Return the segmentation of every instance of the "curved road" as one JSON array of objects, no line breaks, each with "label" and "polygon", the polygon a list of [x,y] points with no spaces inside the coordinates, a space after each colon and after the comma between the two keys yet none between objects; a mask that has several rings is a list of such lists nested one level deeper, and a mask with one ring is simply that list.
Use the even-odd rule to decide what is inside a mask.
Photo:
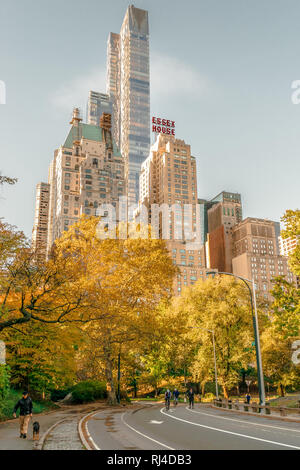
[{"label": "curved road", "polygon": [[300,425],[294,422],[289,423],[278,420],[270,420],[258,417],[248,416],[216,410],[204,405],[195,406],[195,410],[189,410],[184,404],[166,411],[163,405],[146,405],[134,410],[127,411],[119,410],[107,410],[97,413],[91,417],[87,423],[89,433],[97,449],[108,450],[213,450],[231,449],[256,450],[287,450],[300,449]]}]

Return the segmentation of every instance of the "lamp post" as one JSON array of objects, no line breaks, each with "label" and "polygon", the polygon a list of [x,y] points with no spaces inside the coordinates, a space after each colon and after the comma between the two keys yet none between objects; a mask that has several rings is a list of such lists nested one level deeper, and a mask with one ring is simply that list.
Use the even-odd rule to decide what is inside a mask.
[{"label": "lamp post", "polygon": [[213,346],[214,358],[215,379],[216,394],[216,398],[219,399],[218,384],[217,369],[216,356],[215,339],[214,330],[212,330],[200,327],[191,327],[189,328],[196,329],[201,329],[209,332],[212,333]]},{"label": "lamp post", "polygon": [[[256,357],[258,378],[259,395],[260,405],[265,406],[265,390],[263,373],[261,353],[259,331],[258,324],[258,320],[256,300],[256,291],[255,284],[254,280],[250,280],[234,274],[225,272],[207,272],[207,275],[212,274],[212,275],[219,274],[228,275],[238,279],[242,280],[247,287],[250,295],[252,316],[254,333],[256,353]],[[252,285],[252,291],[250,286],[250,285]]]}]

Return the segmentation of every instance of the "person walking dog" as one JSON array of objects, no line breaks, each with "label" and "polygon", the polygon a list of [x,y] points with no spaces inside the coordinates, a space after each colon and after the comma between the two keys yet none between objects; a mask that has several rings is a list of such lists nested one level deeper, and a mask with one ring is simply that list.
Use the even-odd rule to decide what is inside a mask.
[{"label": "person walking dog", "polygon": [[32,412],[33,406],[31,398],[29,396],[28,391],[24,391],[22,395],[22,397],[16,404],[13,411],[13,415],[16,419],[16,413],[19,408],[20,410],[19,420],[20,424],[20,438],[22,438],[26,439],[27,435],[28,427],[30,419],[32,416]]}]

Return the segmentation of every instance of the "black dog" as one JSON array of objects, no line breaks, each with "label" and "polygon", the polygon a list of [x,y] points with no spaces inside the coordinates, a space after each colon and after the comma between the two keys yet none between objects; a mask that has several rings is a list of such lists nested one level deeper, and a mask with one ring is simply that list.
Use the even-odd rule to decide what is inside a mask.
[{"label": "black dog", "polygon": [[33,438],[34,442],[35,440],[39,440],[39,434],[40,426],[39,422],[35,421],[33,424]]}]

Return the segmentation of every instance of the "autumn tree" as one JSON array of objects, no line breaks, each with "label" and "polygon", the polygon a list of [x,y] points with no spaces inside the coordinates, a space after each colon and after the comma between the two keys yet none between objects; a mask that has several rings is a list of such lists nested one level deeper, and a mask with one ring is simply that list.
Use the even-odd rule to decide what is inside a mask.
[{"label": "autumn tree", "polygon": [[40,264],[36,262],[36,258],[29,245],[23,233],[18,231],[12,226],[0,221],[0,332],[7,328],[27,323],[33,320],[42,322],[46,324],[65,323],[72,321],[79,322],[84,322],[88,320],[87,313],[88,304],[84,287],[81,283],[81,279],[74,270],[69,270],[69,258],[56,255],[55,249],[51,259],[46,263]]},{"label": "autumn tree", "polygon": [[[113,405],[116,401],[115,378],[116,360],[120,352],[125,355],[130,351],[134,350],[143,339],[155,332],[155,309],[160,302],[171,295],[174,275],[176,271],[164,242],[150,238],[111,238],[101,239],[98,232],[99,218],[93,217],[82,217],[79,222],[73,225],[56,243],[55,251],[59,260],[68,259],[68,268],[81,279],[80,283],[84,288],[89,306],[87,310],[90,316],[97,320],[87,325],[84,329],[95,349],[98,360],[103,364],[105,377],[108,387],[108,401]],[[119,226],[118,233],[124,232],[124,227]]]},{"label": "autumn tree", "polygon": [[18,181],[17,178],[13,178],[5,176],[4,176],[0,174],[0,185],[6,184],[13,185]]},{"label": "autumn tree", "polygon": [[292,271],[298,276],[300,276],[300,210],[299,209],[295,210],[287,210],[285,214],[281,219],[285,225],[285,229],[281,231],[281,235],[284,239],[290,237],[297,240],[296,248],[289,256],[289,263]]},{"label": "autumn tree", "polygon": [[40,394],[44,398],[46,393],[53,389],[70,387],[75,382],[77,366],[76,361],[76,350],[81,340],[80,330],[72,325],[47,324],[35,321],[15,327],[15,326],[4,330],[2,337],[6,345],[6,361],[10,369],[10,379],[11,385],[15,388],[24,388]]},{"label": "autumn tree", "polygon": [[274,286],[272,291],[272,295],[274,299],[269,312],[270,322],[262,336],[262,349],[264,368],[265,373],[271,378],[273,383],[278,387],[281,395],[285,396],[285,390],[287,386],[300,386],[300,370],[292,361],[292,345],[295,340],[300,339],[300,291],[292,284],[280,277],[274,279]]},{"label": "autumn tree", "polygon": [[243,367],[247,368],[249,363],[253,362],[253,354],[251,346],[253,339],[253,327],[249,294],[244,285],[237,281],[220,276],[214,279],[200,280],[191,288],[186,289],[183,293],[180,301],[170,307],[176,309],[178,315],[182,317],[189,317],[186,328],[189,332],[190,342],[199,343],[191,369],[195,368],[202,384],[214,377],[214,362],[212,336],[210,331],[214,330],[216,349],[218,376],[219,383],[223,389],[224,396],[228,398],[229,389],[237,385],[239,378],[239,372]]}]

